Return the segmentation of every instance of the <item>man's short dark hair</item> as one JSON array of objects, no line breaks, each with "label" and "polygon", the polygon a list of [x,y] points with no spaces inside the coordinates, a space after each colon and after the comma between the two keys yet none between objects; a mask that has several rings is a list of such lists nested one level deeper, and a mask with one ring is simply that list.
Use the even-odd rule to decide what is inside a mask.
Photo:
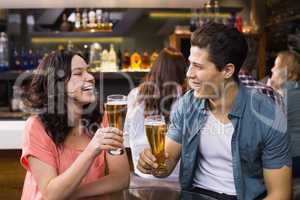
[{"label": "man's short dark hair", "polygon": [[192,33],[191,40],[191,45],[196,46],[200,48],[206,48],[209,54],[209,58],[216,66],[219,71],[220,71],[224,68],[226,64],[232,63],[235,67],[234,76],[233,74],[233,79],[238,82],[238,74],[241,67],[247,55],[248,48],[247,43],[243,35],[234,28],[221,24],[210,22],[203,25]]}]

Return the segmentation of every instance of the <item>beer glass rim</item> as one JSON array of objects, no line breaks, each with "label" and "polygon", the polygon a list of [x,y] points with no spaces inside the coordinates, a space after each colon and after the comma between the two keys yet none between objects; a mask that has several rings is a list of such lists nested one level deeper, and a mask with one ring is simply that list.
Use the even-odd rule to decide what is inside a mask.
[{"label": "beer glass rim", "polygon": [[127,101],[127,96],[125,95],[118,94],[114,94],[112,95],[108,95],[107,98],[107,102],[118,101]]},{"label": "beer glass rim", "polygon": [[157,114],[153,115],[145,116],[144,120],[146,125],[146,123],[162,123],[166,124],[165,121],[165,119],[163,115],[161,114]]}]

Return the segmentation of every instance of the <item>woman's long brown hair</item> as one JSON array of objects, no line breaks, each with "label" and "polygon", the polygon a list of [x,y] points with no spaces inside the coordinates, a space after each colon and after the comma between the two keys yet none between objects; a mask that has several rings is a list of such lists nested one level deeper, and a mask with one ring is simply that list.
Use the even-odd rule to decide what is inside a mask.
[{"label": "woman's long brown hair", "polygon": [[185,72],[187,68],[187,64],[182,54],[178,50],[168,47],[170,48],[165,48],[160,52],[158,57],[152,66],[151,70],[139,88],[138,98],[138,102],[143,102],[145,106],[145,116],[152,114],[163,114],[168,123],[172,104],[173,104],[180,94],[178,94],[178,89],[181,89],[180,93],[183,93],[184,89],[185,77]]}]

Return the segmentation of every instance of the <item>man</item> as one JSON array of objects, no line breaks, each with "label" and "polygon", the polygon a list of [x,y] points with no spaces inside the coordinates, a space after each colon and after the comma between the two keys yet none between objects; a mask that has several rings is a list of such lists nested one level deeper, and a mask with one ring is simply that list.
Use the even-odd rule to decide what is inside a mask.
[{"label": "man", "polygon": [[300,123],[299,125],[300,117],[300,106],[299,102],[300,98],[300,56],[298,53],[291,51],[284,51],[280,52],[276,58],[274,67],[272,69],[272,75],[268,83],[272,87],[282,95],[284,100],[285,108],[287,116],[287,132],[291,137],[292,150],[293,162],[293,177],[300,177]]},{"label": "man", "polygon": [[[285,126],[286,118],[269,98],[254,89],[249,89],[239,84],[238,73],[247,54],[247,44],[243,36],[236,30],[220,24],[210,23],[204,25],[192,34],[189,60],[190,64],[187,75],[192,90],[188,92],[179,100],[177,108],[171,115],[171,123],[168,130],[165,147],[166,155],[166,169],[156,176],[168,176],[181,157],[180,180],[182,190],[190,190],[215,199],[237,199],[242,200],[263,199],[281,200],[290,199],[291,191],[291,160],[289,156],[289,142]],[[157,162],[150,150],[146,149],[140,154],[138,168],[142,173],[151,174],[157,167]]]}]

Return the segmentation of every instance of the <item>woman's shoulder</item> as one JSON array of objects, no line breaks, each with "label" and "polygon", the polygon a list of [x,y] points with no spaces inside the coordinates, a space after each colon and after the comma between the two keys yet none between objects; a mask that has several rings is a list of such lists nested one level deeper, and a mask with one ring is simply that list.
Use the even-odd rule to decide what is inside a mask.
[{"label": "woman's shoulder", "polygon": [[44,141],[50,142],[52,141],[48,134],[47,133],[45,128],[43,124],[43,123],[38,115],[31,115],[27,120],[25,125],[25,129],[24,129],[26,137],[30,137],[30,138],[34,137],[35,138],[39,138],[39,141],[42,142],[46,142]]},{"label": "woman's shoulder", "polygon": [[137,105],[135,104],[139,101],[138,100],[139,87],[135,87],[137,88],[132,89],[129,93],[127,97],[128,105],[129,106]]},{"label": "woman's shoulder", "polygon": [[130,91],[128,95],[128,99],[136,99],[137,96],[139,91],[139,87],[135,87],[137,88],[134,88]]},{"label": "woman's shoulder", "polygon": [[25,128],[30,128],[35,127],[35,128],[39,127],[40,128],[44,128],[43,124],[39,116],[37,115],[33,115],[31,116],[27,119],[25,124],[26,124]]}]

